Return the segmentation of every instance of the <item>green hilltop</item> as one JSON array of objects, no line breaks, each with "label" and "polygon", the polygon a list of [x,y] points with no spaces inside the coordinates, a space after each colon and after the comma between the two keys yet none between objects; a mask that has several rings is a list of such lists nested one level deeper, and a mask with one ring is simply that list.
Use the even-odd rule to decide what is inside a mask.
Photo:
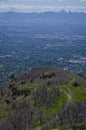
[{"label": "green hilltop", "polygon": [[14,74],[10,75],[10,79],[11,79],[10,83],[4,87],[0,87],[0,130],[86,130],[86,78],[84,75],[71,73],[71,72],[60,69],[53,67],[44,66],[42,67],[34,68],[28,72],[20,75],[17,78]]}]

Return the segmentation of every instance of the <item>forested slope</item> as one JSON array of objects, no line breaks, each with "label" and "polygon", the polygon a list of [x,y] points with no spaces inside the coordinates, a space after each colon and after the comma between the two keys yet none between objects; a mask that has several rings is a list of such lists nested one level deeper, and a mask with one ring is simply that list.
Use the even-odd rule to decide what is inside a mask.
[{"label": "forested slope", "polygon": [[80,74],[75,74],[59,69],[53,67],[43,66],[44,67],[35,68],[26,73],[22,74],[17,77],[14,74],[10,75],[11,80],[9,84],[8,85],[4,87],[0,87],[0,130],[33,130],[31,129],[37,130],[42,129],[47,130],[47,129],[51,130],[55,129],[60,130],[70,130],[68,129],[75,130],[85,130],[86,128],[86,77]]}]

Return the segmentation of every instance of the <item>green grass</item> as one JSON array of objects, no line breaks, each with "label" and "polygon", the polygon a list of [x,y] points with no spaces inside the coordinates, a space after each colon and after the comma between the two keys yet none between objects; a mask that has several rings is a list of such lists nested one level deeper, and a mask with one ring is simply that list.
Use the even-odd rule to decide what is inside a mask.
[{"label": "green grass", "polygon": [[86,84],[84,83],[79,83],[79,86],[76,87],[72,85],[72,82],[69,82],[69,83],[62,86],[62,89],[66,91],[67,91],[67,89],[68,87],[71,91],[73,99],[74,104],[75,103],[79,101],[83,101],[86,100]]},{"label": "green grass", "polygon": [[83,85],[81,85],[77,87],[70,86],[70,88],[73,94],[73,101],[75,102],[79,101],[83,101],[86,100],[86,87],[83,87]]},{"label": "green grass", "polygon": [[3,110],[0,110],[0,116],[2,117],[6,117],[9,113],[9,111],[5,109],[1,109]]},{"label": "green grass", "polygon": [[[86,100],[86,84],[84,83],[78,83],[80,84],[76,87],[75,88],[72,84],[75,79],[76,78],[71,77],[71,79],[68,83],[62,84],[61,85],[61,90],[63,91],[61,91],[59,96],[57,96],[56,100],[52,105],[48,106],[36,106],[35,109],[35,117],[37,113],[38,108],[40,110],[42,110],[44,116],[46,116],[47,113],[47,115],[49,119],[49,120],[53,119],[54,115],[60,111],[63,105],[63,103],[65,103],[66,102],[68,98],[65,92],[68,92],[68,88],[70,90],[72,94],[73,102],[76,103],[78,101],[82,101]],[[29,101],[30,101],[32,107],[34,108],[34,102],[32,97],[32,93],[34,89],[35,88],[40,87],[41,83],[42,82],[34,82],[24,85],[18,87],[18,90],[24,90],[28,91],[26,90],[31,89],[31,93],[26,97],[23,96],[25,95],[21,95],[16,98],[16,103],[18,103],[24,99],[24,98]],[[4,117],[8,117],[6,116],[11,112],[13,111],[11,110],[9,110],[7,104],[3,101],[0,107],[0,116],[4,118]],[[59,126],[58,122],[56,128],[57,126],[58,130],[67,130],[67,127],[63,126]],[[36,128],[36,127],[41,125],[40,124],[39,122],[34,120],[33,127]],[[47,86],[49,90],[49,93],[53,88],[54,86]],[[44,122],[45,124],[45,121]]]},{"label": "green grass", "polygon": [[56,102],[51,105],[50,106],[46,108],[46,111],[49,116],[50,117],[51,117],[57,112],[60,110],[63,104],[63,103],[67,101],[67,97],[65,93],[63,92],[61,92],[59,96],[57,98]]},{"label": "green grass", "polygon": [[[45,106],[39,106],[38,108],[38,105],[36,109],[41,109],[43,113],[43,115],[46,115],[47,114],[49,120],[51,120],[54,116],[61,108],[63,105],[63,103],[67,101],[67,97],[65,93],[64,92],[60,92],[60,94],[57,98],[55,102],[56,103],[54,103],[51,105],[47,107]],[[37,127],[40,126],[39,122],[34,122],[33,125],[35,129]],[[44,122],[45,122],[45,121],[44,120]]]},{"label": "green grass", "polygon": [[59,125],[58,130],[68,130],[70,129],[66,126],[60,126]]},{"label": "green grass", "polygon": [[21,90],[25,89],[24,90],[31,88],[36,87],[40,85],[39,83],[34,82],[32,83],[31,83],[24,85],[18,89],[23,89]]},{"label": "green grass", "polygon": [[0,105],[0,117],[4,117],[2,118],[6,117],[7,117],[7,116],[11,111],[6,103],[3,101]]},{"label": "green grass", "polygon": [[24,95],[20,96],[19,95],[16,99],[17,102],[20,102],[24,97]]}]

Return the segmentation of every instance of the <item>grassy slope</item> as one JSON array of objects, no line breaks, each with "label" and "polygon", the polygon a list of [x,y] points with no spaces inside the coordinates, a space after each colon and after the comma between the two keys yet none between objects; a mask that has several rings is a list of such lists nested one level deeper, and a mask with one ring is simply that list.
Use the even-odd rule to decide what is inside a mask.
[{"label": "grassy slope", "polygon": [[82,82],[81,83],[80,81],[78,86],[73,86],[73,81],[70,81],[66,84],[62,85],[62,89],[66,91],[67,91],[68,87],[71,91],[72,96],[73,100],[74,104],[75,103],[79,101],[85,101],[86,99],[86,83]]},{"label": "grassy slope", "polygon": [[[43,106],[45,107],[39,107],[39,106],[35,109],[42,109],[42,110],[45,115],[46,112],[48,116],[51,120],[52,118],[55,114],[56,113],[60,110],[64,102],[66,102],[68,99],[67,94],[64,92],[68,92],[68,89],[70,89],[72,96],[73,101],[74,103],[78,101],[81,101],[86,100],[86,83],[84,82],[82,82],[80,81],[78,86],[76,87],[73,86],[73,80],[75,77],[76,76],[72,77],[72,81],[71,79],[67,82],[63,84],[61,82],[59,85],[61,89],[60,95],[53,104],[47,107]],[[31,99],[31,101],[33,106],[33,102],[32,98],[31,98],[33,89],[37,87],[39,87],[41,86],[39,85],[44,83],[40,80],[39,82],[33,81],[35,82],[24,84],[26,85],[20,85],[18,88],[18,90],[26,90],[31,89],[31,93],[26,97],[23,96],[25,95],[20,95],[16,97],[15,101],[18,103],[19,102],[24,98],[28,99],[26,100]],[[5,96],[2,101],[1,103],[0,101],[0,117],[3,117],[3,119],[11,112],[13,111],[9,109],[8,108],[8,107],[5,101],[4,102]],[[34,122],[34,127],[38,126],[39,124],[38,122]],[[59,130],[64,130],[67,128],[63,127],[61,129],[61,125],[60,127],[60,129],[58,125]],[[50,86],[53,87],[53,86],[54,85]]]}]

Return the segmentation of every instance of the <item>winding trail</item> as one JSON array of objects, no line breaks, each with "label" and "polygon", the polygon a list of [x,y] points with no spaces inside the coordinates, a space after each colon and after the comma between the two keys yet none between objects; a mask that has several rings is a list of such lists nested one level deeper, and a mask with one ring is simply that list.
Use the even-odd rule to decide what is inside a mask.
[{"label": "winding trail", "polygon": [[65,86],[64,88],[68,89],[66,90],[62,90],[67,96],[67,103],[71,102],[69,103],[72,103],[73,99],[72,101],[72,93],[70,89]]},{"label": "winding trail", "polygon": [[[64,86],[65,89],[66,87],[66,90],[60,89],[61,92],[64,92],[67,96],[67,103],[72,103],[72,93],[70,89],[68,87]],[[42,126],[37,127],[35,130],[43,130],[41,129],[45,128],[45,130],[48,130],[48,126],[56,120],[58,120],[58,114],[57,116],[48,122],[46,123],[48,124],[45,124]],[[54,130],[58,130],[58,128],[56,129],[51,129]]]}]

